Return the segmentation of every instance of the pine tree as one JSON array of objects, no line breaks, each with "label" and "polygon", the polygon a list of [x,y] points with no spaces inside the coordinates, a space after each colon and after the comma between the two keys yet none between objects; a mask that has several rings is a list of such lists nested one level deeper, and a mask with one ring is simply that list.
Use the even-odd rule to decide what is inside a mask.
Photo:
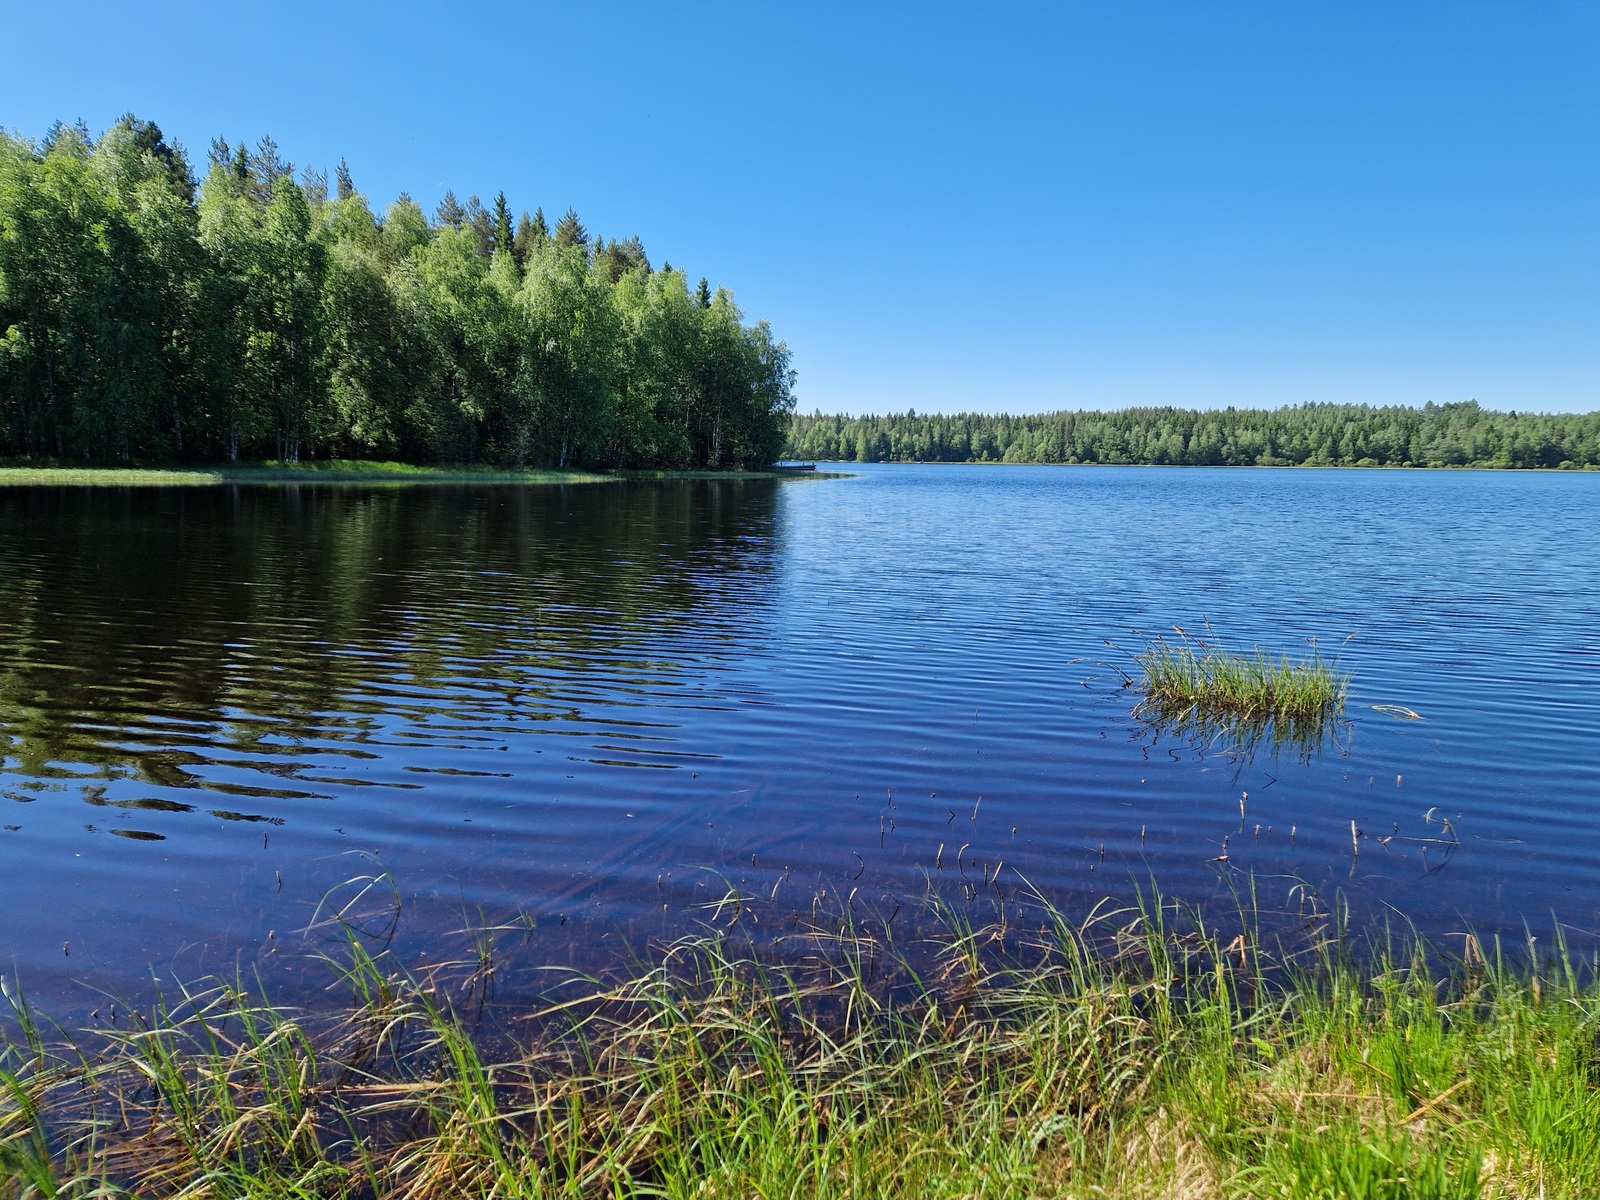
[{"label": "pine tree", "polygon": [[466,219],[467,213],[458,201],[452,188],[447,190],[443,199],[436,208],[436,220],[441,227],[459,228]]},{"label": "pine tree", "polygon": [[328,196],[327,172],[307,166],[302,172],[302,189],[309,204],[314,208],[327,202]]},{"label": "pine tree", "polygon": [[258,141],[256,151],[248,159],[251,181],[260,203],[264,206],[270,201],[276,181],[283,176],[293,177],[295,164],[283,158],[279,153],[278,143],[269,135],[265,135]]},{"label": "pine tree", "polygon": [[711,293],[709,287],[707,277],[702,277],[699,281],[697,296],[697,302],[702,309],[709,309],[711,305]]},{"label": "pine tree", "polygon": [[533,235],[542,242],[550,237],[550,231],[541,206],[536,208],[533,220]]},{"label": "pine tree", "polygon": [[336,195],[339,200],[347,199],[355,190],[351,174],[348,167],[346,159],[342,156],[336,170]]}]

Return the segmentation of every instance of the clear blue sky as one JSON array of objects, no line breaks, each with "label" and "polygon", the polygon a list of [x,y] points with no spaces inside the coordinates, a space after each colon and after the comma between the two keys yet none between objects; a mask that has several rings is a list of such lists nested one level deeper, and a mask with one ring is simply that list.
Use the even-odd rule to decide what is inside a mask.
[{"label": "clear blue sky", "polygon": [[1263,406],[1306,401],[1437,402],[1474,398],[1493,408],[1593,411],[1600,396],[1600,4],[1564,2],[1219,2],[1004,5],[720,4],[92,3],[5,3],[0,125],[36,137],[57,117],[102,129],[126,109],[157,122],[202,164],[209,138],[275,136],[289,159],[330,168],[342,154],[378,207],[405,188],[430,209],[447,187],[555,215],[572,204],[594,232],[641,236],[652,256],[732,287],[750,317],[767,317],[794,350],[803,410],[1038,410],[1154,403]]}]

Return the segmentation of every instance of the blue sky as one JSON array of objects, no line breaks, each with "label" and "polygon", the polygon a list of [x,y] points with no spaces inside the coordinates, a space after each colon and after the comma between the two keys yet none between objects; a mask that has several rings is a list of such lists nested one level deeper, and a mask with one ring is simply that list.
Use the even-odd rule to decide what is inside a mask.
[{"label": "blue sky", "polygon": [[447,187],[555,215],[572,204],[593,232],[642,237],[650,254],[732,287],[749,317],[767,317],[794,350],[804,411],[1026,411],[1149,404],[1266,406],[1307,401],[1424,403],[1471,399],[1495,408],[1592,411],[1600,402],[1600,6],[1590,3],[1233,2],[952,5],[213,3],[56,3],[5,4],[0,125],[36,137],[57,117],[101,129],[126,109],[157,122],[202,162],[209,138],[275,136],[288,159],[331,168],[341,155],[378,207],[405,188],[431,209]]}]

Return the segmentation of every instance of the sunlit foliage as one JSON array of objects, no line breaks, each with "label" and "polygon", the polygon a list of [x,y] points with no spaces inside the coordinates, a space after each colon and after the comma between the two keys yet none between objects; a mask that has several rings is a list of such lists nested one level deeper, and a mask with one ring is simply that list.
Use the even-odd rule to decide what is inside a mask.
[{"label": "sunlit foliage", "polygon": [[38,143],[0,132],[0,458],[69,463],[381,458],[510,466],[700,468],[760,466],[778,457],[793,406],[790,352],[763,321],[748,326],[727,290],[695,293],[682,271],[653,268],[640,241],[592,237],[571,209],[550,232],[541,212],[515,231],[503,193],[489,207],[448,193],[433,222],[404,194],[379,215],[340,161],[331,197],[325,172],[295,170],[269,137],[250,148],[214,141],[203,181],[156,126],[129,115],[96,140],[82,127],[57,126]]},{"label": "sunlit foliage", "polygon": [[1600,413],[1573,415],[1487,411],[1470,402],[1420,407],[1312,404],[1268,410],[1243,408],[1204,411],[1175,408],[1133,408],[1116,411],[1071,411],[1025,416],[978,414],[900,414],[855,417],[815,415],[793,418],[787,454],[829,461],[1006,462],[1231,466],[1268,465],[1544,468],[1600,466]]}]

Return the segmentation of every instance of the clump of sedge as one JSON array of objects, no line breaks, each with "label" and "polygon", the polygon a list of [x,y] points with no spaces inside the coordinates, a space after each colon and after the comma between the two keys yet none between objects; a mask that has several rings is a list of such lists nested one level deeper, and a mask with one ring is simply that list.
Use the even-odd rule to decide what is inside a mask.
[{"label": "clump of sedge", "polygon": [[1244,722],[1280,721],[1310,725],[1320,723],[1342,711],[1351,678],[1320,657],[1313,639],[1311,657],[1297,661],[1285,656],[1271,657],[1256,646],[1248,655],[1224,650],[1175,626],[1178,641],[1157,637],[1135,658],[1144,673],[1141,683],[1145,695],[1138,708],[1139,715],[1171,719],[1198,718]]}]

